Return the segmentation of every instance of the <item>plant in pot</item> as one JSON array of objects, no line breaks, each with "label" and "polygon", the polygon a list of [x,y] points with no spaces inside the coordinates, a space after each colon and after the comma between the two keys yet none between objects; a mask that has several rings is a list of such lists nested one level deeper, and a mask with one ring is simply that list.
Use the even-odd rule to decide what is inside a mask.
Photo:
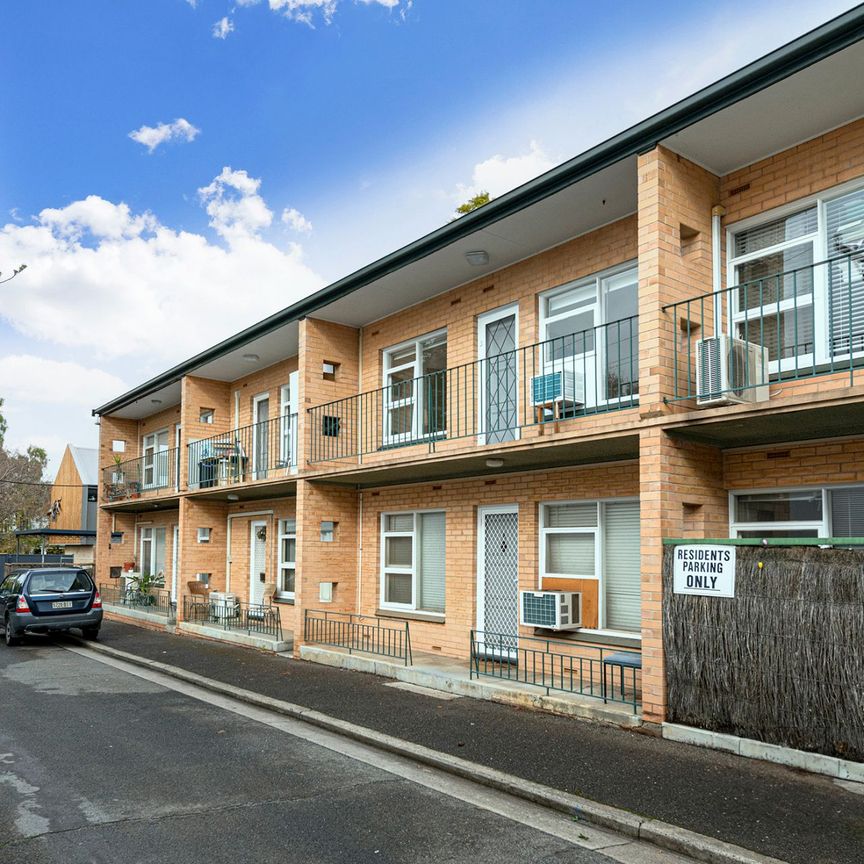
[{"label": "plant in pot", "polygon": [[125,484],[125,472],[121,466],[122,464],[122,457],[119,453],[113,456],[115,467],[112,471],[112,483],[117,484]]},{"label": "plant in pot", "polygon": [[137,604],[142,606],[155,605],[156,601],[155,590],[161,587],[164,583],[163,579],[157,574],[141,573],[130,578],[129,583],[130,590],[134,593]]}]

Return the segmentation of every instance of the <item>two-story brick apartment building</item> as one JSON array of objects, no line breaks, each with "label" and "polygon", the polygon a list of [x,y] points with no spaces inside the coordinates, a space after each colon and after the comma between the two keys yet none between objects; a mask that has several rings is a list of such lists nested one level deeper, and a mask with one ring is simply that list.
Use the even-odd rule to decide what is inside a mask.
[{"label": "two-story brick apartment building", "polygon": [[534,638],[551,631],[520,624],[519,590],[580,592],[581,628],[552,634],[584,659],[610,651],[642,653],[639,701],[646,721],[665,718],[661,570],[664,538],[862,536],[864,527],[864,167],[864,10],[856,9],[534,180],[99,407],[101,484],[97,570],[101,582],[124,566],[164,575],[181,620],[194,625],[195,604],[181,600],[195,580],[254,605],[271,598],[299,653],[306,642],[339,640],[311,609],[368,616],[367,648],[400,647],[405,632],[415,653],[467,659],[473,645],[476,659],[527,670]]}]

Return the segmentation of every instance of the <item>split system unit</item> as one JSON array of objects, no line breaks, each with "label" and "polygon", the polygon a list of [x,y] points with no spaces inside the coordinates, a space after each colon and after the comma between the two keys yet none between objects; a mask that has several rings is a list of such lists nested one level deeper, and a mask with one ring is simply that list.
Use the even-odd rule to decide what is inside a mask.
[{"label": "split system unit", "polygon": [[540,591],[520,591],[520,623],[524,626],[529,626],[553,630],[573,630],[582,627],[582,592]]},{"label": "split system unit", "polygon": [[769,398],[768,378],[768,353],[765,347],[727,335],[699,339],[696,344],[696,405],[705,407],[763,401]]}]

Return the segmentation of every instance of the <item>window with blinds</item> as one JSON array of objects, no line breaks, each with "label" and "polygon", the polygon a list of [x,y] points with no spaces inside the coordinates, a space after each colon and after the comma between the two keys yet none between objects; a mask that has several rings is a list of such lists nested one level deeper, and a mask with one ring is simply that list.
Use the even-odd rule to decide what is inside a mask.
[{"label": "window with blinds", "polygon": [[831,536],[838,537],[851,537],[860,538],[864,537],[864,487],[856,487],[830,490],[831,524]]},{"label": "window with blinds", "polygon": [[859,353],[864,349],[864,190],[858,190],[853,193],[825,202],[825,223],[828,257],[834,259],[830,265],[828,283],[828,316],[829,347],[832,359]]},{"label": "window with blinds", "polygon": [[446,552],[445,513],[433,512],[386,514],[382,516],[382,573],[381,600],[384,607],[443,613],[445,608],[445,556]]},{"label": "window with blinds", "polygon": [[638,501],[602,502],[549,503],[542,506],[541,539],[542,575],[554,578],[596,579],[601,600],[599,626],[603,629],[638,632],[641,628],[640,549],[638,541],[640,526]]}]

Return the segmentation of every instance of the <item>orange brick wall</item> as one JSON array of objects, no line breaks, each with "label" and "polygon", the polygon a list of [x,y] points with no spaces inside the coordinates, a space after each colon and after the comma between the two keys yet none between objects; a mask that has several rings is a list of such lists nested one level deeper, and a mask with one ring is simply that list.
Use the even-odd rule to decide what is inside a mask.
[{"label": "orange brick wall", "polygon": [[[362,523],[360,611],[373,616],[380,607],[380,513],[416,509],[443,509],[446,513],[446,587],[444,624],[416,621],[410,623],[412,645],[416,650],[438,651],[447,656],[462,657],[467,656],[469,630],[476,627],[477,543],[478,507],[497,504],[519,504],[519,588],[532,591],[539,587],[539,501],[582,500],[638,496],[638,466],[634,461],[599,467],[587,467],[499,476],[491,480],[479,478],[367,490],[362,492]],[[348,568],[341,568],[348,577]]]}]

